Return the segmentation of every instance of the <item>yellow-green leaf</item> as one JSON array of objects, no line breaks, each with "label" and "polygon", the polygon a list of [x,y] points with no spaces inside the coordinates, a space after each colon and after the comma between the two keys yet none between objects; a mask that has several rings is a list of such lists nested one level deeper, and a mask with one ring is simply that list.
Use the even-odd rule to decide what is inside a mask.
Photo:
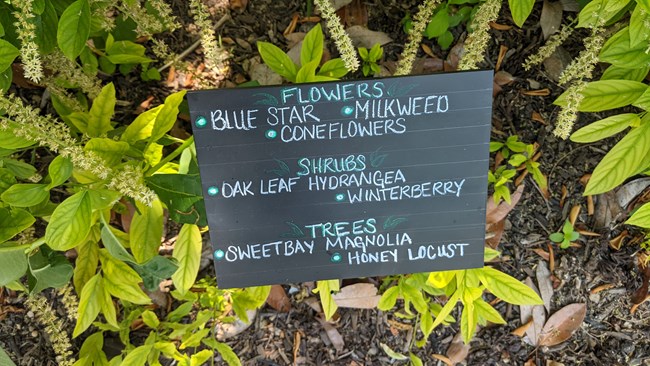
[{"label": "yellow-green leaf", "polygon": [[230,366],[240,366],[242,365],[239,359],[236,354],[229,345],[220,342],[214,341],[215,342],[205,343],[218,351],[224,361]]},{"label": "yellow-green leaf", "polygon": [[145,324],[149,327],[153,329],[157,329],[160,324],[160,322],[158,318],[155,313],[150,310],[145,310],[142,314],[141,316],[144,323]]},{"label": "yellow-green leaf", "polygon": [[530,305],[543,304],[542,299],[530,288],[515,278],[493,268],[489,267],[485,267],[478,271],[478,274],[483,284],[486,288],[496,296],[509,303],[517,305]]},{"label": "yellow-green leaf", "polygon": [[73,170],[73,166],[71,161],[67,158],[61,156],[57,156],[51,163],[48,168],[50,182],[47,186],[47,190],[57,186],[58,186],[66,182],[68,178],[72,175]]},{"label": "yellow-green leaf", "polygon": [[435,320],[432,327],[433,329],[444,322],[456,305],[461,296],[461,291],[456,291],[448,300],[446,304],[443,306]]},{"label": "yellow-green leaf", "polygon": [[101,274],[96,274],[88,281],[81,292],[77,314],[77,322],[73,332],[73,337],[76,337],[89,327],[99,314],[101,308],[100,301],[100,297],[103,292],[103,282]]},{"label": "yellow-green leaf", "polygon": [[476,327],[478,323],[478,318],[475,311],[473,303],[465,303],[462,313],[461,318],[460,328],[464,343],[467,344],[470,342],[476,330]]},{"label": "yellow-green leaf", "polygon": [[87,131],[81,131],[86,133],[91,137],[100,137],[104,135],[113,128],[110,123],[115,107],[116,101],[115,88],[112,82],[103,87],[98,96],[94,100],[90,110],[87,128]]},{"label": "yellow-green leaf", "polygon": [[588,143],[601,140],[614,135],[624,130],[631,125],[639,125],[640,119],[638,115],[634,113],[626,113],[605,118],[590,124],[573,133],[570,138],[572,141],[580,143]]},{"label": "yellow-green leaf", "polygon": [[15,207],[29,207],[34,206],[44,201],[49,198],[49,191],[46,184],[19,183],[13,185],[3,192],[0,198],[6,203]]},{"label": "yellow-green leaf", "polygon": [[631,225],[642,227],[647,229],[650,228],[650,204],[646,203],[634,212],[634,213],[626,222],[626,224]]},{"label": "yellow-green leaf", "polygon": [[395,360],[407,360],[410,358],[402,354],[392,350],[389,346],[383,343],[379,343],[384,352],[390,357]]},{"label": "yellow-green leaf", "polygon": [[181,104],[186,93],[186,91],[184,90],[170,95],[166,98],[163,107],[157,115],[151,132],[151,142],[155,142],[166,134],[173,126],[177,119],[180,104]]},{"label": "yellow-green leaf", "polygon": [[157,255],[161,242],[163,227],[163,208],[159,199],[154,199],[151,206],[144,205],[136,201],[137,209],[133,217],[129,233],[130,237],[129,241],[133,255],[138,263],[144,263]]},{"label": "yellow-green leaf", "polygon": [[76,264],[75,264],[73,281],[77,293],[81,292],[85,285],[95,274],[97,270],[99,258],[99,248],[97,243],[90,240],[76,247],[77,255]]},{"label": "yellow-green leaf", "polygon": [[278,74],[288,80],[293,82],[296,80],[297,68],[289,56],[276,46],[267,42],[257,42],[257,48],[265,64]]},{"label": "yellow-green leaf", "polygon": [[209,350],[203,350],[193,355],[192,355],[190,359],[190,365],[188,366],[199,366],[204,365],[207,361],[213,357],[213,352]]},{"label": "yellow-green leaf", "polygon": [[147,357],[153,348],[153,345],[143,345],[132,350],[128,352],[127,356],[124,359],[120,364],[120,366],[144,366],[146,363]]},{"label": "yellow-green leaf", "polygon": [[535,0],[510,0],[508,1],[512,16],[513,20],[517,26],[522,27],[524,23],[530,14],[532,10]]},{"label": "yellow-green leaf", "polygon": [[634,46],[631,46],[630,41],[630,31],[628,26],[609,38],[602,48],[599,55],[600,61],[610,63],[615,66],[625,68],[638,68],[647,65],[650,60],[650,55],[644,51],[648,48],[648,43],[647,41],[639,43]]},{"label": "yellow-green leaf", "polygon": [[600,162],[595,169],[585,189],[584,195],[592,195],[606,192],[616,187],[628,178],[628,177],[637,173],[648,164],[644,159],[650,151],[650,121],[643,121],[641,126],[633,129],[610,150]]},{"label": "yellow-green leaf", "polygon": [[184,224],[179,233],[173,252],[173,257],[178,261],[179,267],[172,277],[172,280],[178,291],[182,294],[186,293],[194,284],[199,269],[202,246],[202,239],[198,226],[191,224]]},{"label": "yellow-green leaf", "polygon": [[121,162],[124,154],[128,151],[130,147],[128,143],[122,141],[118,141],[108,138],[93,138],[88,141],[84,147],[84,151],[91,151],[97,154],[109,166],[113,166]]},{"label": "yellow-green leaf", "polygon": [[68,250],[80,244],[87,236],[91,228],[92,216],[92,210],[90,197],[87,191],[81,191],[71,196],[62,202],[54,211],[50,219],[49,225],[46,227],[45,238],[46,243],[53,249],[61,251]]},{"label": "yellow-green leaf", "polygon": [[486,320],[496,324],[504,324],[507,322],[503,318],[500,313],[489,304],[481,299],[476,299],[474,302],[474,306],[478,316]]},{"label": "yellow-green leaf", "polygon": [[106,286],[103,286],[103,291],[99,294],[100,298],[99,300],[100,302],[101,311],[104,315],[108,324],[112,326],[117,330],[121,329],[120,328],[117,319],[116,309],[111,296]]},{"label": "yellow-green leaf", "polygon": [[619,79],[626,80],[639,81],[643,81],[643,80],[650,70],[650,66],[642,66],[644,67],[629,69],[631,68],[624,68],[613,65],[610,65],[603,74],[600,79],[603,80],[615,80]]},{"label": "yellow-green leaf", "polygon": [[399,286],[395,286],[388,289],[383,293],[377,306],[379,310],[386,311],[390,310],[394,307],[396,302],[399,295]]},{"label": "yellow-green leaf", "polygon": [[[589,82],[581,92],[584,97],[579,106],[578,110],[584,112],[595,112],[618,108],[631,104],[639,98],[647,89],[647,85],[640,82],[625,80],[599,80],[601,81]],[[566,99],[568,91],[559,96],[554,103],[555,104],[566,108]]]},{"label": "yellow-green leaf", "polygon": [[145,305],[151,303],[151,299],[141,290],[139,283],[142,281],[138,274],[133,269],[123,262],[113,259],[105,249],[100,249],[100,259],[102,263],[102,270],[105,276],[105,280],[104,284],[108,290],[110,294],[118,298],[137,304]]},{"label": "yellow-green leaf", "polygon": [[315,61],[319,64],[322,57],[323,51],[323,37],[321,28],[320,23],[317,23],[307,34],[304,39],[302,45],[300,57],[301,63],[303,67],[309,63]]},{"label": "yellow-green leaf", "polygon": [[142,113],[127,127],[122,135],[121,134],[120,140],[132,144],[140,140],[148,138],[151,134],[155,122],[158,115],[164,106],[160,105]]},{"label": "yellow-green leaf", "polygon": [[445,287],[454,279],[456,275],[456,271],[440,271],[436,272],[431,272],[428,277],[427,283],[436,288],[441,289]]},{"label": "yellow-green leaf", "polygon": [[332,292],[338,292],[340,288],[340,284],[338,278],[333,280],[327,280],[317,281],[317,288],[313,291],[319,293],[319,295],[323,309],[324,314],[327,320],[331,319],[338,307],[332,296]]}]

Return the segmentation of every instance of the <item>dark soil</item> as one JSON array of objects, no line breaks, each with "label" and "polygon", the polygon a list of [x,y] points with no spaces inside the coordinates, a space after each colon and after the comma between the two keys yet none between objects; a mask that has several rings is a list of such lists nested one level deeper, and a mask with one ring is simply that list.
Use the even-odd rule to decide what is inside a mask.
[{"label": "dark soil", "polygon": [[[539,1],[524,29],[513,26],[506,30],[492,30],[492,39],[483,68],[496,68],[500,47],[508,47],[500,69],[511,74],[515,80],[506,86],[494,97],[493,140],[504,140],[507,136],[518,135],[523,142],[540,144],[541,170],[548,175],[550,196],[547,200],[529,176],[524,180],[526,187],[520,202],[510,214],[499,247],[504,257],[498,268],[522,280],[528,277],[534,279],[540,257],[534,249],[548,250],[548,235],[560,229],[573,206],[583,207],[577,220],[579,229],[596,233],[601,236],[581,236],[578,247],[561,250],[554,244],[555,288],[551,304],[551,313],[571,303],[587,303],[587,315],[582,325],[569,340],[553,347],[532,347],[511,332],[522,325],[518,307],[500,303],[495,306],[509,323],[503,326],[491,326],[480,329],[473,340],[465,363],[472,365],[650,365],[650,307],[643,303],[632,313],[632,296],[641,283],[636,255],[639,250],[638,239],[643,235],[624,226],[625,214],[602,223],[602,211],[597,209],[605,197],[595,197],[597,210],[593,215],[587,214],[587,198],[582,196],[584,186],[579,180],[590,172],[615,141],[581,146],[552,136],[557,109],[551,102],[563,91],[549,76],[549,72],[542,67],[526,72],[521,66],[526,57],[544,43],[539,24],[541,5]],[[335,325],[345,344],[341,351],[336,350],[305,296],[307,284],[285,285],[291,299],[292,310],[284,314],[266,306],[259,311],[251,327],[228,342],[246,365],[381,365],[395,363],[381,350],[380,343],[386,344],[396,351],[408,353],[415,331],[410,323],[394,314],[371,310],[340,309]],[[243,11],[225,10],[231,16],[218,31],[231,53],[231,73],[221,85],[231,86],[250,80],[248,62],[257,56],[255,41],[268,41],[286,49],[288,42],[282,34],[289,24],[293,14],[306,15],[306,2],[299,0],[251,0]],[[45,335],[31,316],[24,311],[21,300],[6,292],[0,299],[0,345],[21,365],[57,365]],[[409,12],[415,13],[417,1],[367,1],[368,27],[388,34],[395,41],[385,46],[385,66],[397,59],[406,38],[399,21]],[[432,354],[446,354],[453,337],[459,332],[457,325],[436,328],[424,348],[411,348],[428,365],[443,365]],[[154,103],[160,102],[168,91],[160,84],[137,85],[138,78],[116,78],[119,85],[128,86],[129,94],[118,97],[132,102],[123,113],[132,113],[136,106],[150,95],[155,95]],[[181,52],[196,40],[196,36],[183,29],[167,37],[174,51]],[[626,229],[630,230],[630,240],[617,251],[608,242]],[[564,46],[574,57],[580,50],[580,33]],[[198,68],[202,56],[200,48],[188,56],[194,68]],[[433,41],[424,40],[442,60],[448,56]],[[527,96],[524,91],[549,89],[547,96]],[[174,7],[181,14],[187,14],[186,2],[175,0]],[[583,125],[599,117],[591,114],[582,116],[578,125]],[[502,15],[497,24],[514,25],[508,14]],[[296,31],[307,31],[313,23],[298,24]],[[596,287],[608,284],[610,288],[592,294]],[[181,17],[186,29],[192,20],[186,15]],[[536,112],[546,123],[532,119]],[[463,30],[454,30],[457,42]],[[215,22],[224,14],[215,11]],[[576,15],[565,11],[565,20]],[[334,56],[337,52],[331,44],[328,49]],[[461,314],[456,310],[453,315],[459,320]],[[419,52],[423,60],[429,56]],[[562,198],[563,186],[567,194]],[[212,1],[215,6],[222,2]]]}]

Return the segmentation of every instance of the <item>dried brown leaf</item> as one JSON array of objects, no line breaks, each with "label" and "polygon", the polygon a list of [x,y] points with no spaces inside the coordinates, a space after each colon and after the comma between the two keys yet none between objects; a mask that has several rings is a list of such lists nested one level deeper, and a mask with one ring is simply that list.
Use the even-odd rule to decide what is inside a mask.
[{"label": "dried brown leaf", "polygon": [[644,260],[637,260],[637,264],[640,272],[643,278],[641,286],[635,291],[631,298],[632,302],[635,304],[639,304],[643,302],[648,296],[648,292],[650,281],[650,266],[646,265]]},{"label": "dried brown leaf", "polygon": [[372,309],[376,308],[377,305],[381,296],[376,294],[378,291],[374,284],[367,283],[358,283],[341,288],[341,291],[333,295],[332,296],[338,306],[342,308]]},{"label": "dried brown leaf", "polygon": [[486,233],[486,243],[489,247],[493,249],[497,249],[504,232],[505,226],[505,218],[497,223],[489,225],[489,229]]},{"label": "dried brown leaf", "polygon": [[528,329],[533,323],[533,320],[531,316],[530,319],[530,320],[521,326],[512,331],[511,334],[519,337],[523,337]]},{"label": "dried brown leaf", "polygon": [[547,0],[544,0],[543,6],[540,18],[540,24],[544,38],[544,39],[548,39],[550,35],[558,31],[561,25],[563,11],[561,2],[551,2]]},{"label": "dried brown leaf", "polygon": [[525,185],[521,184],[511,196],[511,205],[504,201],[501,201],[497,206],[494,202],[494,199],[490,197],[488,199],[486,211],[486,224],[493,224],[498,222],[504,219],[508,214],[514,208],[521,198]]},{"label": "dried brown leaf", "polygon": [[594,288],[590,291],[590,294],[596,294],[602,291],[604,291],[615,287],[615,285],[613,284],[602,284],[604,285],[600,285]]},{"label": "dried brown leaf", "polygon": [[324,329],[329,339],[334,347],[338,352],[342,351],[345,345],[343,338],[336,328],[328,322],[322,319],[321,317],[317,317],[317,319]]},{"label": "dried brown leaf", "polygon": [[540,113],[533,111],[532,114],[531,119],[544,125],[548,125],[546,121]]},{"label": "dried brown leaf", "polygon": [[[534,345],[537,343],[547,317],[543,305],[520,305],[520,319],[523,325],[524,324],[532,320],[532,324],[525,330],[526,336],[524,339],[528,344]],[[530,277],[529,277],[523,282],[528,286],[534,290],[538,294],[540,293]]]},{"label": "dried brown leaf", "polygon": [[300,16],[298,13],[294,13],[291,21],[285,30],[284,29],[283,35],[286,36],[294,32],[297,26]]},{"label": "dried brown leaf", "polygon": [[623,208],[625,208],[631,203],[642,193],[650,186],[650,178],[639,178],[627,183],[620,187],[616,191],[616,198],[619,205]]},{"label": "dried brown leaf", "polygon": [[276,310],[280,312],[288,312],[291,308],[291,303],[284,289],[281,285],[272,285],[269,295],[267,299],[267,304]]},{"label": "dried brown leaf", "polygon": [[549,261],[549,269],[551,273],[553,273],[555,268],[555,261],[553,248],[551,244],[549,243],[548,242]]},{"label": "dried brown leaf", "polygon": [[576,221],[581,209],[581,207],[580,205],[576,205],[572,207],[569,216],[569,220],[572,226],[575,226]]},{"label": "dried brown leaf", "polygon": [[384,45],[393,41],[387,34],[383,32],[374,31],[362,26],[357,25],[347,28],[347,32],[356,47],[365,47],[369,49],[373,47],[376,44]]},{"label": "dried brown leaf", "polygon": [[443,355],[439,354],[434,354],[430,355],[434,358],[435,358],[444,363],[448,366],[454,366],[454,365],[449,358]]},{"label": "dried brown leaf", "polygon": [[544,250],[540,248],[534,248],[533,251],[545,260],[548,261],[549,261],[550,257],[549,253]]},{"label": "dried brown leaf", "polygon": [[230,0],[230,9],[234,10],[240,13],[244,11],[246,9],[248,2],[248,0]]},{"label": "dried brown leaf", "polygon": [[470,345],[464,343],[461,332],[458,332],[454,337],[446,352],[448,358],[452,365],[465,362],[468,355],[470,349]]},{"label": "dried brown leaf", "polygon": [[507,85],[513,82],[515,79],[511,74],[505,71],[498,71],[494,76],[494,82],[499,85],[502,86]]},{"label": "dried brown leaf", "polygon": [[[495,68],[496,71],[499,71],[501,67],[503,61],[505,57],[508,47],[504,45],[500,45],[500,48],[497,61]],[[502,85],[506,85],[504,84],[499,84]]]},{"label": "dried brown leaf", "polygon": [[490,22],[489,24],[491,28],[496,29],[494,30],[506,31],[512,29],[512,26],[508,25],[505,25],[494,22]]},{"label": "dried brown leaf", "polygon": [[366,6],[365,1],[357,0],[353,0],[352,2],[338,10],[337,13],[341,19],[341,22],[346,26],[360,26],[367,27],[368,23],[368,11]]},{"label": "dried brown leaf", "polygon": [[425,53],[426,54],[433,58],[437,58],[437,57],[433,52],[431,48],[427,45],[423,43],[421,46],[422,49]]},{"label": "dried brown leaf", "polygon": [[566,306],[554,313],[545,324],[539,339],[538,346],[553,346],[561,343],[569,339],[574,332],[580,327],[586,315],[587,308],[585,303],[574,303]]},{"label": "dried brown leaf", "polygon": [[547,88],[543,88],[545,89],[533,90],[528,90],[522,91],[522,94],[529,96],[546,96],[550,95],[550,90]]},{"label": "dried brown leaf", "polygon": [[551,299],[554,293],[553,287],[551,279],[551,274],[547,266],[545,261],[539,260],[536,270],[536,277],[539,288],[540,295],[543,300],[545,309],[550,313],[551,305]]}]

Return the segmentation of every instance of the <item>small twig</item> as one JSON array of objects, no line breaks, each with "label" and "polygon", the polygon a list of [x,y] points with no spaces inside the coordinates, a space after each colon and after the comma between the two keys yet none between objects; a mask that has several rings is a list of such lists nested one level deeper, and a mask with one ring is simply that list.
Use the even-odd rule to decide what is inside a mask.
[{"label": "small twig", "polygon": [[[161,72],[168,68],[177,62],[184,58],[196,49],[201,44],[201,40],[199,39],[190,46],[180,54],[178,55],[171,61],[158,68],[158,72]],[[215,29],[220,28],[226,21],[231,19],[230,14],[225,14],[215,25]]]}]

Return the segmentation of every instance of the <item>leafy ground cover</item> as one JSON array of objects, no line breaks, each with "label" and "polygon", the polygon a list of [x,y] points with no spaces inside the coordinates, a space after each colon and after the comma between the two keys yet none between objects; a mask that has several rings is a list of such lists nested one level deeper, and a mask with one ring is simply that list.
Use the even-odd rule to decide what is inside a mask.
[{"label": "leafy ground cover", "polygon": [[[583,197],[587,176],[616,141],[611,139],[580,145],[556,138],[552,133],[559,109],[550,103],[565,91],[558,83],[560,71],[582,50],[586,31],[575,33],[551,59],[540,66],[526,71],[522,66],[526,58],[544,43],[546,31],[576,16],[575,2],[538,1],[523,28],[518,28],[507,10],[491,25],[489,51],[482,67],[496,69],[492,140],[504,142],[514,134],[527,144],[535,144],[536,159],[549,184],[544,190],[531,174],[515,173],[521,184],[512,192],[511,205],[491,205],[489,212],[488,243],[504,253],[497,263],[500,269],[536,288],[545,302],[541,307],[514,306],[494,300],[493,304],[508,324],[482,327],[469,345],[463,345],[457,325],[436,328],[423,348],[411,348],[418,335],[413,319],[406,319],[397,311],[380,312],[374,308],[381,279],[347,280],[340,285],[343,290],[336,300],[355,308],[340,308],[331,321],[325,321],[311,282],[272,287],[268,304],[258,311],[249,327],[224,326],[217,331],[246,365],[371,365],[390,364],[411,350],[429,365],[462,362],[472,365],[531,364],[650,365],[650,311],[644,301],[650,273],[641,266],[643,233],[623,223],[637,202],[645,202],[647,179],[630,180],[615,192]],[[134,113],[162,103],[174,91],[218,86],[231,87],[253,80],[273,84],[282,80],[261,63],[255,43],[267,41],[298,57],[301,38],[317,22],[304,1],[212,1],[205,2],[230,59],[227,73],[205,67],[203,51],[192,47],[198,36],[186,2],[171,2],[183,26],[165,38],[177,54],[187,50],[188,69],[161,68],[162,81],[146,81],[138,74],[105,76],[116,87],[116,121],[131,121]],[[379,75],[391,75],[406,39],[404,18],[416,12],[416,1],[353,2],[339,11],[350,35],[370,51],[376,42],[384,44],[383,56],[367,69]],[[14,291],[0,293],[0,344],[19,365],[52,365],[59,364],[44,331]],[[454,71],[462,45],[464,28],[449,26],[444,29],[431,29],[419,52],[414,73]],[[43,90],[14,73],[14,90],[25,100],[39,106],[44,99]],[[170,253],[182,228],[168,221],[162,251]],[[170,133],[180,139],[188,138],[189,124],[183,114]],[[65,307],[56,292],[48,290],[44,293],[60,316],[65,318]],[[158,309],[166,309],[172,301],[168,294],[161,292],[151,295]],[[104,338],[104,351],[117,354],[122,349],[119,338]],[[209,276],[212,272],[209,248],[205,245],[201,276]],[[145,339],[148,334],[143,324],[134,321],[132,337]],[[599,118],[593,115],[580,115],[579,127]],[[552,233],[562,233],[560,244],[553,244]],[[65,327],[72,335],[76,323],[66,321]],[[326,42],[326,52],[337,53],[331,42]],[[74,340],[73,349],[80,350],[82,340]],[[45,102],[46,111],[52,112],[52,106]],[[364,294],[353,299],[348,293]]]}]

